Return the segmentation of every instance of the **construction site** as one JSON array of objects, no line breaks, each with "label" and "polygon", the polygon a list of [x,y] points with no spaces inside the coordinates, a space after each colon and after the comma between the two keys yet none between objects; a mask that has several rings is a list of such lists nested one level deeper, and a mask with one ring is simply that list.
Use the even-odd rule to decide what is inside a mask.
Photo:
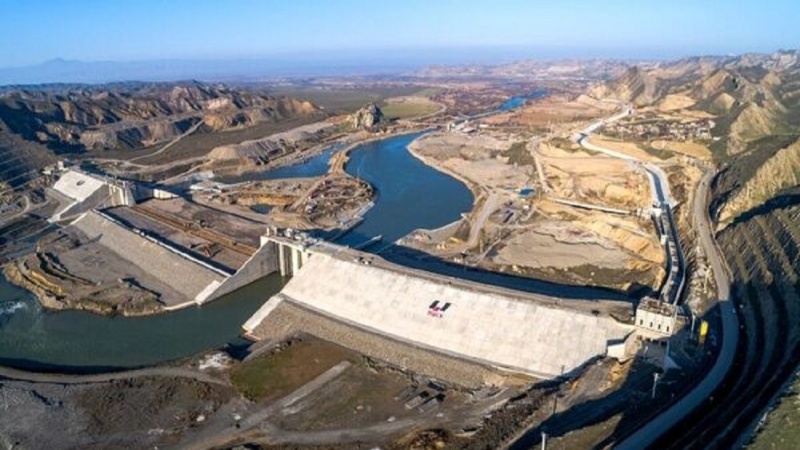
[{"label": "construction site", "polygon": [[72,169],[66,169],[48,194],[60,204],[49,220],[67,225],[37,241],[34,252],[19,258],[4,268],[8,279],[34,292],[45,306],[56,309],[86,309],[101,313],[139,315],[204,303],[232,291],[272,272],[273,261],[259,253],[263,224],[195,204],[160,189],[147,189],[129,182],[117,182]]}]

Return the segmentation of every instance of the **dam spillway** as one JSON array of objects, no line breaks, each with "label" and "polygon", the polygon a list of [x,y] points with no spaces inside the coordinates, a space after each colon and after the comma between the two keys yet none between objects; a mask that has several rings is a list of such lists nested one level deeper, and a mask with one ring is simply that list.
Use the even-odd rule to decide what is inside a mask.
[{"label": "dam spillway", "polygon": [[269,328],[269,316],[284,303],[294,304],[358,328],[418,347],[502,369],[525,373],[541,378],[552,378],[567,374],[597,357],[607,356],[609,346],[622,343],[634,327],[615,318],[628,314],[631,305],[625,302],[568,300],[492,287],[411,269],[388,262],[376,256],[323,242],[309,246],[273,238],[274,245],[301,248],[304,253],[303,263],[280,293],[273,296],[243,327],[251,337],[258,339],[263,326]]}]

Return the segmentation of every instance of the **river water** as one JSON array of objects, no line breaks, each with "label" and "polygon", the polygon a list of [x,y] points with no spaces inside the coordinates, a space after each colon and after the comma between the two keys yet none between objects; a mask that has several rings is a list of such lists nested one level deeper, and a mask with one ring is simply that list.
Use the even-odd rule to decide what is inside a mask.
[{"label": "river water", "polygon": [[263,172],[252,173],[215,177],[214,180],[222,183],[229,184],[239,183],[249,181],[282,179],[291,178],[315,177],[324,175],[328,170],[328,164],[332,155],[346,146],[346,144],[334,144],[324,150],[319,154],[297,164],[277,168]]},{"label": "river water", "polygon": [[543,88],[535,89],[535,90],[528,94],[515,96],[510,98],[502,104],[498,109],[500,111],[507,111],[523,106],[527,100],[539,99],[545,97],[548,93],[546,89]]},{"label": "river water", "polygon": [[[137,318],[109,317],[78,311],[55,312],[43,310],[33,295],[12,285],[0,276],[0,365],[69,371],[91,371],[148,365],[194,355],[208,349],[239,343],[240,327],[269,297],[281,289],[283,281],[279,275],[273,275],[200,308],[191,308],[164,314]],[[340,239],[344,243],[357,243],[365,238],[381,234],[386,241],[393,241],[418,227],[437,228],[458,219],[461,213],[469,210],[472,203],[471,193],[461,182],[423,164],[409,153],[406,146],[420,134],[393,137],[363,145],[353,150],[347,171],[372,183],[377,192],[376,204],[365,216],[363,222]],[[331,152],[309,159],[305,164],[285,168],[281,176],[313,176],[320,167],[326,168]]]},{"label": "river water", "polygon": [[[78,311],[45,311],[31,293],[11,285],[0,275],[0,365],[24,368],[76,372],[92,372],[149,365],[191,356],[213,348],[243,344],[240,334],[242,324],[271,296],[279,291],[285,281],[278,275],[271,275],[205,306],[139,318],[109,317]],[[352,150],[346,171],[371,183],[376,190],[375,206],[366,213],[363,222],[337,240],[341,244],[356,245],[378,235],[384,237],[377,246],[389,244],[417,228],[438,228],[454,221],[471,208],[474,197],[463,183],[422,163],[407,151],[407,145],[422,133],[393,137],[362,145]],[[259,179],[318,176],[326,172],[330,156],[342,147],[333,147],[301,164],[262,173],[239,176],[219,181],[238,182]],[[521,106],[526,99],[544,95],[537,91],[527,96],[514,97],[504,104],[505,110]],[[533,289],[542,291],[557,290],[560,295],[569,289],[538,282]],[[591,297],[598,292],[578,287],[577,295]],[[606,297],[601,293],[594,298]]]},{"label": "river water", "polygon": [[81,311],[48,311],[43,309],[32,295],[0,278],[0,365],[47,370],[61,370],[73,372],[107,370],[113,368],[127,368],[153,364],[185,357],[213,348],[243,343],[238,337],[241,325],[256,311],[271,294],[280,290],[283,282],[278,274],[263,279],[201,308],[190,308],[158,315],[135,318],[127,317],[108,317]]},{"label": "river water", "polygon": [[423,133],[417,133],[365,144],[351,151],[346,170],[349,174],[365,180],[375,187],[377,195],[374,206],[365,214],[362,222],[337,242],[346,245],[356,245],[376,236],[383,236],[382,243],[392,243],[417,228],[437,228],[457,220],[472,207],[473,197],[468,188],[461,182],[425,164],[409,153],[407,146]]}]

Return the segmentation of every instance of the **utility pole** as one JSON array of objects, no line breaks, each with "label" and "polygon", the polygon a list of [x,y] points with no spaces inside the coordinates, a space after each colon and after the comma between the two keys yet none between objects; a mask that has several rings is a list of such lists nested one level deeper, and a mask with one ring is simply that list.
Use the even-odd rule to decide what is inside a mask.
[{"label": "utility pole", "polygon": [[655,399],[656,393],[657,384],[660,376],[658,372],[654,372],[654,380],[652,392],[652,398]]}]

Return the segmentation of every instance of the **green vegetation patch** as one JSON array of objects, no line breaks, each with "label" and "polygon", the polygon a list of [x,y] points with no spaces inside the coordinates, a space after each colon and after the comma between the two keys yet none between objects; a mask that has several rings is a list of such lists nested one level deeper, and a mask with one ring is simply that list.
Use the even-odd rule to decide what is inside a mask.
[{"label": "green vegetation patch", "polygon": [[643,145],[639,145],[644,151],[653,156],[662,160],[667,160],[674,156],[673,152],[667,150],[656,148],[649,144],[645,144]]},{"label": "green vegetation patch", "polygon": [[404,119],[422,116],[433,113],[439,110],[439,106],[434,103],[430,103],[426,101],[404,101],[400,102],[385,103],[379,106],[384,115],[388,119]]},{"label": "green vegetation patch", "polygon": [[528,151],[526,142],[514,142],[509,149],[502,153],[503,157],[508,157],[508,164],[527,165],[534,165],[534,159],[530,152]]},{"label": "green vegetation patch", "polygon": [[369,102],[379,103],[386,98],[411,95],[420,91],[419,86],[368,86],[356,88],[342,87],[329,87],[323,88],[311,86],[307,87],[282,87],[272,90],[273,95],[283,95],[309,101],[323,108],[329,113],[340,114],[354,112]]},{"label": "green vegetation patch", "polygon": [[311,337],[289,341],[270,353],[240,364],[231,370],[230,378],[234,388],[247,398],[253,401],[273,400],[287,395],[325,372],[343,360],[356,361],[355,354],[339,346]]},{"label": "green vegetation patch", "polygon": [[412,94],[413,96],[430,98],[443,92],[445,89],[437,87],[429,87],[418,91]]}]

